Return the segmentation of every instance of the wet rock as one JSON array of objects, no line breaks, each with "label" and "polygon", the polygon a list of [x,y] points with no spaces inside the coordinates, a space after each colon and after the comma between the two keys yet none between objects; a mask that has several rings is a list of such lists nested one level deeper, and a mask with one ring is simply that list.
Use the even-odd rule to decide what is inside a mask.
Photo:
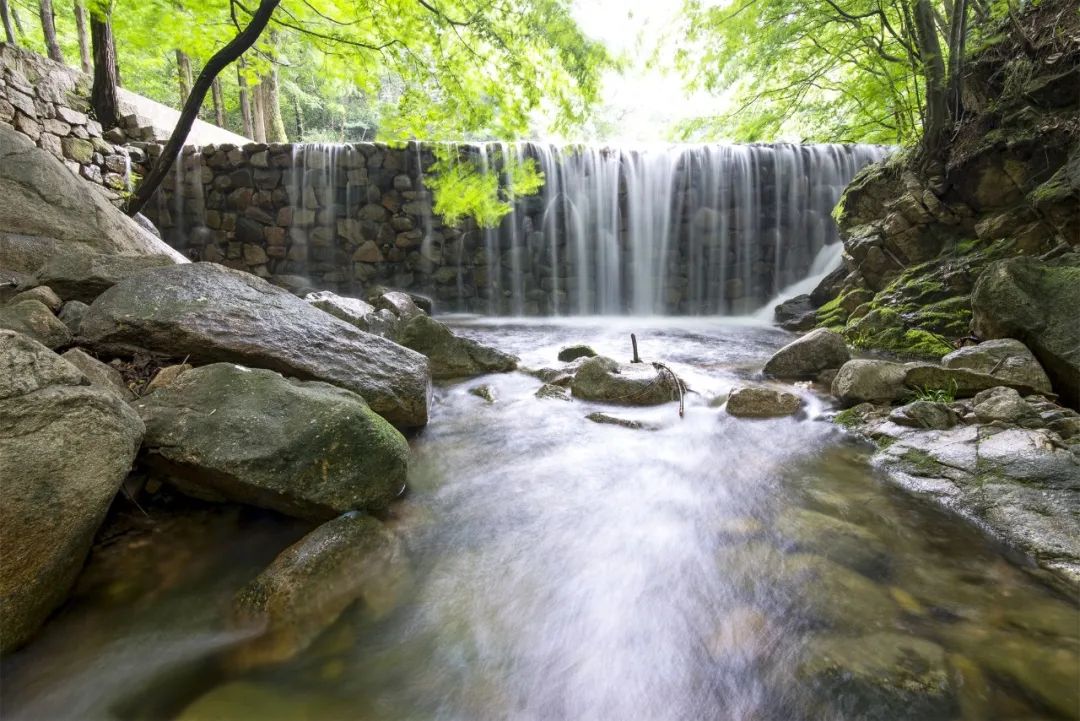
[{"label": "wet rock", "polygon": [[375,334],[392,340],[397,332],[399,324],[398,316],[386,309],[376,310],[374,306],[360,299],[340,296],[329,291],[321,291],[305,295],[305,300],[321,310],[325,311],[363,331]]},{"label": "wet rock", "polygon": [[481,385],[470,388],[468,392],[473,395],[482,399],[489,403],[496,403],[496,398],[492,389],[490,386],[485,384],[486,385]]},{"label": "wet rock", "polygon": [[160,256],[129,256],[74,250],[50,258],[36,273],[37,280],[55,289],[63,299],[91,303],[102,293],[125,278],[151,269],[176,265],[172,258]]},{"label": "wet rock", "polygon": [[1064,402],[1073,406],[1080,404],[1080,325],[1077,321],[1077,310],[1080,306],[1080,255],[1070,254],[1048,263],[1031,257],[1018,257],[994,262],[981,274],[972,294],[972,328],[977,336],[987,339],[1013,338],[1022,341],[1039,360]]},{"label": "wet rock", "polygon": [[375,308],[388,310],[401,320],[407,321],[419,315],[423,315],[424,311],[419,307],[410,294],[399,291],[389,291],[383,293],[374,299],[373,304]]},{"label": "wet rock", "polygon": [[671,375],[645,363],[631,364],[621,364],[614,360],[603,356],[597,356],[582,361],[571,383],[571,391],[574,397],[589,400],[628,405],[657,405],[678,399],[679,390]]},{"label": "wet rock", "polygon": [[571,401],[570,392],[566,387],[549,383],[545,383],[534,394],[536,398],[543,399],[553,399],[565,401]]},{"label": "wet rock", "polygon": [[[0,266],[12,271],[33,273],[50,258],[68,253],[78,247],[98,252],[132,255],[160,255],[183,263],[183,257],[146,231],[108,202],[103,194],[75,176],[57,159],[6,124],[0,122],[0,197],[5,198],[0,208]],[[53,287],[62,297],[66,297],[59,288]]]},{"label": "wet rock", "polygon": [[360,394],[375,411],[398,426],[411,427],[426,424],[429,387],[428,361],[420,355],[380,337],[365,333],[254,276],[211,263],[197,263],[150,270],[125,279],[95,300],[81,325],[80,334],[86,344],[99,351],[122,356],[144,350],[172,357],[188,356],[195,363],[238,362],[252,367],[265,368],[301,378],[325,381]]},{"label": "wet rock", "polygon": [[80,370],[92,385],[116,393],[122,400],[132,400],[135,396],[125,383],[120,373],[114,368],[92,357],[79,348],[71,348],[60,356]]},{"label": "wet rock", "polygon": [[766,376],[785,379],[813,379],[821,372],[828,369],[838,369],[851,358],[843,337],[829,329],[821,328],[809,333],[778,350],[765,364],[763,371]]},{"label": "wet rock", "polygon": [[569,370],[565,369],[539,368],[537,369],[531,368],[518,367],[520,371],[526,374],[536,378],[548,384],[569,388],[572,383],[574,374],[577,370],[576,365]]},{"label": "wet rock", "polygon": [[185,372],[192,370],[193,366],[187,363],[181,363],[164,367],[157,371],[145,388],[144,394],[150,393],[156,390],[167,387],[176,381]]},{"label": "wet rock", "polygon": [[727,398],[726,409],[729,414],[733,416],[746,418],[764,418],[788,416],[797,413],[802,406],[802,399],[794,394],[771,388],[759,386],[745,386],[732,389]]},{"label": "wet rock", "polygon": [[271,371],[219,363],[186,371],[171,383],[132,404],[146,423],[145,462],[186,493],[209,500],[228,500],[258,506],[301,518],[322,521],[352,509],[382,509],[404,488],[409,446],[401,434],[371,410],[357,394],[325,383],[291,380]]},{"label": "wet rock", "polygon": [[788,547],[798,551],[812,552],[867,575],[878,575],[888,568],[889,556],[887,547],[879,537],[864,527],[815,511],[799,508],[793,508],[784,512],[777,520],[774,529]]},{"label": "wet rock", "polygon": [[813,329],[817,322],[816,306],[812,303],[809,295],[800,295],[785,301],[775,306],[774,313],[775,322],[782,328],[796,332],[804,332]]},{"label": "wet rock", "polygon": [[1035,409],[1023,399],[1017,391],[1011,388],[1003,387],[996,387],[981,392],[974,397],[974,415],[979,422],[986,423],[997,421],[1016,424],[1029,420],[1038,419]]},{"label": "wet rock", "polygon": [[947,368],[963,368],[995,377],[1030,388],[1039,393],[1052,393],[1050,381],[1043,368],[1028,348],[1020,341],[1010,338],[984,341],[984,342],[957,350],[942,358],[942,365]]},{"label": "wet rock", "polygon": [[841,367],[832,383],[832,392],[845,406],[852,406],[863,402],[878,403],[887,403],[903,397],[908,391],[904,383],[907,371],[903,364],[880,360],[855,359],[847,362]]},{"label": "wet rock", "polygon": [[67,596],[110,504],[130,470],[143,433],[143,425],[133,410],[113,393],[91,386],[75,367],[31,338],[8,331],[0,331],[0,479],[0,545],[5,550],[0,555],[0,650],[7,652],[23,644]]},{"label": "wet rock", "polygon": [[923,400],[918,400],[894,409],[889,416],[889,420],[899,425],[928,429],[945,429],[954,426],[958,421],[957,415],[946,403]]},{"label": "wet rock", "polygon": [[19,293],[10,299],[9,303],[13,305],[25,300],[36,300],[44,304],[54,313],[59,312],[63,304],[61,299],[50,287],[41,285]]},{"label": "wet rock", "polygon": [[232,657],[234,667],[246,668],[288,660],[303,650],[353,603],[360,599],[382,616],[392,608],[408,576],[403,553],[395,537],[377,519],[351,512],[326,522],[278,555],[261,574],[238,593],[234,603],[234,616],[240,626],[261,628],[262,634],[253,642],[242,646]]},{"label": "wet rock", "polygon": [[71,344],[72,338],[70,331],[52,312],[46,305],[35,299],[26,299],[0,308],[0,329],[6,329],[25,334],[49,348],[54,349]]},{"label": "wet rock", "polygon": [[513,371],[517,366],[517,358],[473,340],[456,335],[446,326],[421,312],[403,321],[396,335],[397,342],[404,346],[422,354],[429,359],[433,379],[445,379],[474,376],[488,373]]},{"label": "wet rock", "polygon": [[798,676],[822,689],[830,704],[845,718],[857,718],[869,721],[924,721],[953,719],[957,704],[951,690],[944,649],[935,643],[908,635],[893,633],[876,633],[859,637],[823,636],[813,637],[806,643],[797,672]]},{"label": "wet rock", "polygon": [[863,575],[823,557],[799,552],[785,557],[777,581],[791,592],[792,612],[813,621],[850,633],[895,629],[901,611],[887,590]]},{"label": "wet rock", "polygon": [[626,419],[600,412],[595,412],[587,415],[586,418],[595,423],[601,424],[614,425],[630,429],[639,430],[643,429],[648,430],[655,430],[659,427],[657,425],[630,419]]},{"label": "wet rock", "polygon": [[947,368],[932,364],[912,363],[906,365],[904,384],[909,390],[944,390],[958,398],[972,397],[981,391],[998,386],[1005,385],[1016,388],[1025,394],[1034,391],[1030,387],[1000,378],[962,368]]},{"label": "wet rock", "polygon": [[591,347],[581,344],[578,344],[565,347],[559,350],[557,357],[558,361],[567,362],[573,361],[579,358],[588,358],[597,356],[597,354]]},{"label": "wet rock", "polygon": [[72,300],[64,303],[58,315],[61,322],[68,327],[70,333],[74,336],[78,334],[82,319],[89,307],[87,304],[76,300]]}]

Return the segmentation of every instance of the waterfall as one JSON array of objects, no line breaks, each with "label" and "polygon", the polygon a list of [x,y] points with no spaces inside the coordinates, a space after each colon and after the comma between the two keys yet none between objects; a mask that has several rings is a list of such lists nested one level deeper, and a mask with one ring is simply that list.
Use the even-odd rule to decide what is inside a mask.
[{"label": "waterfall", "polygon": [[426,179],[435,158],[435,147],[420,142],[397,147],[373,143],[187,147],[150,212],[171,244],[194,257],[224,262],[285,284],[302,284],[360,296],[373,286],[397,287],[433,295],[442,311],[513,315],[745,315],[810,274],[814,258],[839,240],[831,215],[844,187],[862,167],[887,155],[887,148],[866,145],[726,144],[608,147],[572,144],[490,142],[442,146],[472,161],[480,171],[504,177],[509,163],[533,161],[545,180],[536,196],[507,198],[511,210],[495,227],[483,228],[470,221],[451,227],[434,213]]}]

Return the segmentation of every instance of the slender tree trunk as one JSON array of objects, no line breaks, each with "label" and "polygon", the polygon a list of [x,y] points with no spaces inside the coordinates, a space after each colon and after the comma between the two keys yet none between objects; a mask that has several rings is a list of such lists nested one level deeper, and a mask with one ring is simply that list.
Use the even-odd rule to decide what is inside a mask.
[{"label": "slender tree trunk", "polygon": [[246,65],[243,57],[238,59],[237,73],[237,77],[239,89],[239,101],[242,119],[243,131],[245,137],[254,139],[254,132],[253,113],[251,99],[246,80],[243,71]]},{"label": "slender tree trunk", "polygon": [[94,78],[91,99],[91,103],[98,121],[106,129],[114,127],[120,122],[120,110],[117,89],[119,85],[119,76],[110,16],[91,14],[90,24],[94,66]]},{"label": "slender tree trunk", "polygon": [[87,17],[87,11],[83,0],[75,0],[74,9],[80,54],[80,62],[82,71],[87,74],[91,73],[93,67],[91,58],[90,45],[87,26],[88,22]]},{"label": "slender tree trunk", "polygon": [[176,48],[175,53],[177,68],[177,73],[179,93],[179,104],[182,105],[190,94],[193,82],[191,65],[189,57],[182,51]]},{"label": "slender tree trunk", "polygon": [[0,21],[2,21],[3,26],[7,43],[14,45],[16,44],[15,35],[11,22],[7,0],[0,0]]},{"label": "slender tree trunk", "polygon": [[265,99],[265,92],[264,83],[261,82],[252,89],[252,120],[254,133],[253,138],[257,143],[263,143],[267,141],[266,128]]},{"label": "slender tree trunk", "polygon": [[52,0],[39,0],[39,13],[48,57],[53,60],[60,63],[64,63],[64,58],[56,36],[55,21]]},{"label": "slender tree trunk", "polygon": [[16,6],[13,3],[10,7],[10,14],[13,21],[17,36],[22,37],[25,42],[26,31],[23,25]]},{"label": "slender tree trunk", "polygon": [[215,123],[218,127],[225,128],[225,111],[222,88],[221,84],[220,77],[216,77],[213,82],[211,87],[212,93],[212,99],[215,117]]},{"label": "slender tree trunk", "polygon": [[291,96],[295,118],[296,142],[302,142],[304,138],[304,121],[302,108],[296,95],[292,94]]},{"label": "slender tree trunk", "polygon": [[949,65],[947,86],[948,100],[952,120],[957,121],[961,118],[963,111],[963,101],[962,94],[963,88],[964,56],[967,32],[968,0],[954,0],[953,11],[950,17],[949,50]]},{"label": "slender tree trunk", "polygon": [[268,142],[288,143],[287,135],[281,109],[280,100],[278,69],[277,64],[272,64],[265,83],[266,87],[265,107],[267,124],[266,133]]},{"label": "slender tree trunk", "polygon": [[214,80],[222,70],[237,59],[254,44],[267,25],[280,0],[261,0],[246,27],[226,45],[211,56],[200,72],[193,85],[191,93],[185,101],[177,124],[159,157],[131,195],[125,209],[129,215],[136,215],[153,195],[179,155],[197,115]]},{"label": "slender tree trunk", "polygon": [[926,116],[922,146],[927,159],[932,159],[940,153],[943,148],[947,130],[950,124],[944,61],[935,23],[934,15],[930,0],[916,0],[914,8],[916,36],[919,48],[920,60],[926,88]]}]

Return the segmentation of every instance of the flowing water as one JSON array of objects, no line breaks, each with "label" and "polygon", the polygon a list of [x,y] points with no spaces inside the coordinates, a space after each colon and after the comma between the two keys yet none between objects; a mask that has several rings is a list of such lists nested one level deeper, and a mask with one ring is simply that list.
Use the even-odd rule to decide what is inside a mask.
[{"label": "flowing water", "polygon": [[[747,319],[590,319],[522,322],[458,319],[458,331],[520,354],[526,366],[554,366],[558,347],[580,340],[615,358],[629,358],[628,333],[637,333],[643,358],[669,363],[693,388],[682,420],[673,404],[642,410],[535,398],[540,382],[521,372],[438,386],[429,426],[413,439],[409,492],[390,521],[407,550],[412,581],[393,603],[353,607],[294,661],[245,673],[230,667],[224,650],[245,640],[225,622],[231,594],[304,530],[302,524],[251,511],[199,512],[169,522],[128,507],[120,515],[139,532],[118,532],[98,546],[71,602],[31,645],[6,660],[1,670],[3,716],[12,719],[216,719],[630,721],[939,719],[973,721],[1075,718],[1080,637],[1076,605],[1041,585],[1024,565],[971,527],[889,486],[869,467],[867,450],[820,417],[825,403],[806,388],[807,411],[800,417],[760,421],[734,419],[709,402],[758,368],[790,336]],[[594,409],[656,425],[656,430],[633,430],[585,420]],[[468,391],[488,384],[497,400],[490,404]],[[836,664],[836,673],[821,672],[822,660]]]}]

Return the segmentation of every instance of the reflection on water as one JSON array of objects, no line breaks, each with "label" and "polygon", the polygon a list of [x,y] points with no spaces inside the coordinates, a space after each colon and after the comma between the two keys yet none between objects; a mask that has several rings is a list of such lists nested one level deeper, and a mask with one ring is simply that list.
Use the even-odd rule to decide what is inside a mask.
[{"label": "reflection on water", "polygon": [[[34,644],[7,661],[3,669],[4,715],[14,718],[350,719],[543,720],[987,719],[1074,718],[1077,700],[1078,608],[1045,589],[977,532],[884,484],[868,470],[865,452],[828,423],[813,420],[824,404],[810,395],[807,418],[752,421],[731,418],[708,402],[754,370],[788,336],[750,324],[699,321],[676,329],[666,320],[585,320],[502,324],[459,320],[459,331],[520,354],[525,366],[554,366],[558,347],[579,340],[622,360],[630,357],[628,333],[637,333],[643,359],[669,363],[696,390],[681,421],[673,405],[642,409],[534,398],[540,382],[520,372],[438,387],[430,425],[413,441],[410,490],[393,523],[407,545],[416,583],[389,616],[353,608],[296,661],[239,676],[217,661],[219,649],[235,641],[222,630],[221,611],[230,593],[304,529],[279,519],[198,521],[192,531],[143,535],[147,549],[96,553],[74,601]],[[661,426],[652,432],[595,424],[584,416],[597,409]],[[489,384],[497,402],[490,404],[467,391],[480,383]],[[112,586],[128,583],[139,589],[125,594]]]}]

